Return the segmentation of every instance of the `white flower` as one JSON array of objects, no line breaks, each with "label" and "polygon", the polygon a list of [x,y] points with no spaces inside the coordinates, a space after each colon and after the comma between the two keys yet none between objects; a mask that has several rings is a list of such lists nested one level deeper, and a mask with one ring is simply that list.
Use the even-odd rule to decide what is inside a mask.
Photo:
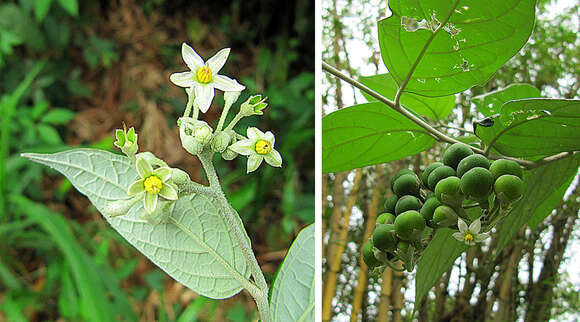
[{"label": "white flower", "polygon": [[458,219],[458,224],[459,232],[454,233],[453,237],[462,242],[463,242],[469,246],[472,246],[479,242],[481,242],[489,237],[489,233],[478,234],[481,229],[481,224],[480,219],[474,220],[468,228],[467,224],[461,219]]},{"label": "white flower", "polygon": [[242,155],[248,156],[247,167],[247,173],[249,173],[256,170],[262,162],[264,160],[273,167],[281,167],[282,161],[281,155],[274,148],[275,139],[273,134],[269,131],[265,133],[254,127],[249,127],[247,130],[247,138],[233,144],[227,149],[229,149]]},{"label": "white flower", "polygon": [[224,91],[241,91],[246,88],[235,80],[223,75],[217,75],[225,63],[229,55],[230,49],[226,48],[221,50],[212,57],[206,62],[195,52],[196,51],[184,42],[182,45],[182,56],[185,62],[191,71],[170,74],[170,80],[176,85],[181,87],[194,88],[195,101],[201,112],[206,112],[210,106],[214,96],[214,88]]},{"label": "white flower", "polygon": [[149,213],[153,213],[157,205],[159,197],[160,196],[168,200],[177,200],[178,198],[177,188],[173,184],[168,182],[171,178],[172,174],[172,170],[168,167],[160,167],[154,170],[148,161],[144,158],[138,157],[136,161],[136,168],[140,178],[129,187],[128,192],[129,196],[143,195],[144,207]]}]

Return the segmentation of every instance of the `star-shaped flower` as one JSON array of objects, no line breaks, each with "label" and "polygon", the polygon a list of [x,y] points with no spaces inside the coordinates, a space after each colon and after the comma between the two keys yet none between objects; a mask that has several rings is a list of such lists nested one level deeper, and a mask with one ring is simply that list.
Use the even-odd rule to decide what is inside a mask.
[{"label": "star-shaped flower", "polygon": [[201,112],[205,113],[209,108],[214,96],[214,88],[224,91],[241,91],[246,88],[235,80],[223,75],[218,75],[218,73],[224,65],[229,55],[230,49],[226,48],[221,50],[212,57],[206,62],[196,53],[194,49],[185,43],[182,43],[182,56],[185,62],[191,71],[170,74],[170,80],[177,86],[189,88],[194,88],[195,101]]},{"label": "star-shaped flower", "polygon": [[254,127],[249,127],[247,130],[247,138],[233,144],[227,149],[229,149],[242,155],[248,156],[247,167],[247,173],[255,171],[264,160],[273,167],[281,167],[282,159],[278,151],[274,150],[275,136],[269,131],[265,133]]},{"label": "star-shaped flower", "polygon": [[177,189],[172,183],[168,182],[172,175],[172,170],[168,167],[160,167],[154,170],[146,159],[138,157],[136,161],[136,168],[140,178],[129,187],[128,192],[128,196],[133,196],[143,194],[144,206],[148,213],[153,213],[157,205],[159,197],[160,196],[168,200],[177,200],[178,196]]},{"label": "star-shaped flower", "polygon": [[458,219],[458,224],[459,232],[454,233],[453,237],[462,242],[463,242],[469,246],[473,246],[477,243],[481,242],[489,237],[489,233],[478,234],[481,229],[481,225],[480,218],[472,222],[468,228],[467,224],[461,219]]}]

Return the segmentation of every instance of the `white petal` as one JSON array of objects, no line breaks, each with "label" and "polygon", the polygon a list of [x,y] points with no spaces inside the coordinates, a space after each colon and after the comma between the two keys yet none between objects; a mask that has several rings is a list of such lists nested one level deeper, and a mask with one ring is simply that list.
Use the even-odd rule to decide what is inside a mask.
[{"label": "white petal", "polygon": [[467,224],[460,218],[458,220],[458,227],[461,233],[466,234],[468,230]]},{"label": "white petal", "polygon": [[195,72],[201,67],[205,65],[203,59],[196,53],[194,49],[185,43],[183,43],[182,46],[182,56],[185,62],[190,69],[194,72]]},{"label": "white petal", "polygon": [[264,137],[264,133],[257,128],[255,127],[248,127],[247,130],[247,136],[251,141],[255,141]]},{"label": "white petal", "polygon": [[268,131],[264,134],[264,139],[271,143],[272,149],[274,146],[275,142],[275,138],[272,132]]},{"label": "white petal", "polygon": [[277,167],[281,167],[282,163],[282,159],[281,156],[278,151],[277,151],[273,149],[267,154],[263,156],[266,162],[272,166]]},{"label": "white petal", "polygon": [[474,241],[477,242],[481,242],[486,239],[490,237],[490,234],[488,233],[481,233],[483,234],[478,234],[474,237]]},{"label": "white petal", "polygon": [[178,194],[176,190],[172,185],[168,184],[163,184],[163,185],[160,191],[159,190],[159,195],[169,200],[177,200],[178,198]]},{"label": "white petal", "polygon": [[139,157],[136,161],[136,167],[137,171],[141,178],[146,178],[150,176],[153,172],[153,170],[150,164],[143,158]]},{"label": "white petal", "polygon": [[230,48],[224,48],[217,53],[213,56],[207,61],[207,65],[210,69],[211,70],[213,75],[217,75],[218,71],[219,72],[226,62],[230,52]]},{"label": "white petal", "polygon": [[193,73],[189,72],[181,72],[179,73],[174,73],[170,75],[170,81],[176,85],[181,87],[185,87],[187,88],[193,86],[196,82],[193,77]]},{"label": "white petal", "polygon": [[157,205],[158,197],[158,195],[156,194],[145,193],[144,202],[144,208],[150,213],[152,213],[155,209]]},{"label": "white petal", "polygon": [[127,193],[129,196],[133,196],[143,192],[145,192],[144,183],[144,179],[140,179],[132,184],[128,189]]},{"label": "white petal", "polygon": [[451,235],[459,241],[462,242],[464,242],[464,234],[460,232],[456,232]]},{"label": "white petal", "polygon": [[253,154],[248,157],[247,166],[247,173],[249,173],[255,171],[259,166],[262,162],[264,158],[262,156],[255,154]]},{"label": "white petal", "polygon": [[253,141],[247,139],[236,142],[229,147],[229,149],[242,155],[250,155],[256,152],[253,149]]},{"label": "white petal", "polygon": [[170,179],[172,174],[172,170],[168,167],[161,167],[154,170],[153,173],[155,175],[158,177],[164,182]]},{"label": "white petal", "polygon": [[206,113],[210,106],[214,96],[214,88],[210,84],[204,85],[199,84],[195,86],[195,102],[198,106],[201,112]]},{"label": "white petal", "polygon": [[478,219],[474,221],[470,225],[468,230],[474,234],[478,234],[481,229],[481,224],[480,219]]},{"label": "white petal", "polygon": [[240,84],[235,80],[223,75],[213,75],[213,78],[212,83],[215,87],[216,88],[225,92],[228,91],[243,91],[246,87]]}]

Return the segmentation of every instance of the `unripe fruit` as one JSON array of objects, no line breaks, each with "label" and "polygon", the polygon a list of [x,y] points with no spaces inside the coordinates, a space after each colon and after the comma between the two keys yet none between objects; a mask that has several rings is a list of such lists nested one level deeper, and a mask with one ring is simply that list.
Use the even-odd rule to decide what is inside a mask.
[{"label": "unripe fruit", "polygon": [[462,143],[454,143],[443,153],[442,160],[444,164],[453,168],[453,169],[457,169],[457,167],[460,161],[468,156],[474,154],[474,153],[469,145]]},{"label": "unripe fruit", "polygon": [[406,211],[411,210],[420,210],[422,205],[420,200],[414,196],[408,195],[401,197],[397,203],[395,209],[395,215],[399,215]]},{"label": "unripe fruit", "polygon": [[395,229],[394,225],[390,224],[383,224],[376,227],[373,236],[373,245],[380,250],[386,252],[390,252],[395,250],[397,243],[397,239],[395,235]]},{"label": "unripe fruit", "polygon": [[404,174],[398,178],[395,182],[393,187],[393,191],[397,196],[401,197],[405,195],[412,195],[419,196],[420,186],[417,176],[413,174]]},{"label": "unripe fruit", "polygon": [[397,251],[404,254],[408,253],[410,245],[408,242],[402,240],[398,242],[397,247]]},{"label": "unripe fruit", "polygon": [[421,176],[421,178],[422,182],[425,187],[428,187],[428,178],[432,171],[441,166],[443,166],[443,163],[441,162],[434,162],[427,166]]},{"label": "unripe fruit", "polygon": [[398,196],[394,195],[393,195],[386,200],[385,203],[384,208],[385,206],[385,212],[393,214],[395,214],[395,207],[398,200],[399,199]]},{"label": "unripe fruit", "polygon": [[434,191],[435,188],[438,182],[443,179],[451,176],[455,176],[456,173],[454,169],[448,166],[441,166],[432,171],[428,178],[428,188],[433,191]]},{"label": "unripe fruit", "polygon": [[369,239],[363,246],[361,251],[362,253],[363,259],[367,266],[371,269],[375,267],[380,265],[380,263],[376,258],[374,255],[373,250],[373,245],[371,241],[371,239]]},{"label": "unripe fruit", "polygon": [[406,174],[415,175],[415,174],[412,170],[408,169],[401,169],[395,174],[391,180],[390,186],[391,184],[391,190],[394,191],[394,184],[398,178],[402,177],[401,176]]},{"label": "unripe fruit", "polygon": [[481,167],[486,169],[490,169],[490,162],[484,155],[478,154],[474,154],[467,157],[460,161],[457,167],[457,177],[461,178],[466,172],[473,168],[477,167]]},{"label": "unripe fruit", "polygon": [[520,198],[523,192],[523,181],[518,177],[514,175],[501,175],[495,182],[494,186],[494,190],[497,196],[504,202],[511,202],[515,201]]},{"label": "unripe fruit", "polygon": [[460,190],[461,181],[458,177],[452,176],[441,180],[438,182],[435,188],[435,194],[438,200],[442,203],[447,204],[449,200],[446,201],[442,196],[443,193],[449,197],[447,198],[452,198],[457,201]]},{"label": "unripe fruit", "polygon": [[438,206],[442,205],[440,201],[436,198],[434,197],[430,197],[432,198],[427,199],[422,207],[420,211],[421,214],[425,220],[432,220],[433,218],[433,214],[435,210]]},{"label": "unripe fruit", "polygon": [[457,224],[458,220],[458,216],[454,210],[450,207],[445,205],[441,205],[435,209],[433,216],[433,222],[435,226],[440,228],[447,227]]},{"label": "unripe fruit", "polygon": [[523,180],[523,170],[517,162],[510,160],[504,159],[495,160],[491,165],[489,169],[493,175],[495,179],[499,178],[500,176],[508,174],[516,176]]},{"label": "unripe fruit", "polygon": [[486,199],[492,189],[494,182],[493,176],[489,170],[479,167],[477,167],[470,170],[463,175],[461,179],[461,191],[467,196],[472,198],[470,199],[481,200]]},{"label": "unripe fruit", "polygon": [[398,237],[404,240],[410,241],[419,240],[422,236],[426,225],[424,220],[421,214],[414,210],[409,210],[397,216],[394,223],[396,232]]},{"label": "unripe fruit", "polygon": [[395,217],[396,216],[391,213],[383,213],[378,216],[376,221],[376,225],[383,224],[392,224],[394,221]]}]

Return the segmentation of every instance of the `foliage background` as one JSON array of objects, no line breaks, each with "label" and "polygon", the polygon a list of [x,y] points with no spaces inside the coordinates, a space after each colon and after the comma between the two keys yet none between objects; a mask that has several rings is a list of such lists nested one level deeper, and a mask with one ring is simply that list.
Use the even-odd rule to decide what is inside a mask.
[{"label": "foliage background", "polygon": [[[128,320],[161,321],[223,320],[244,321],[254,318],[254,303],[244,292],[224,302],[201,297],[172,280],[131,247],[107,225],[85,198],[72,188],[68,181],[54,172],[20,158],[22,152],[55,152],[78,146],[96,147],[113,151],[113,131],[124,122],[138,131],[140,151],[151,151],[171,165],[186,170],[194,180],[205,181],[198,161],[181,148],[175,121],[183,112],[186,94],[167,80],[171,73],[186,70],[180,54],[181,42],[188,42],[206,59],[223,47],[231,47],[232,51],[223,73],[237,79],[247,87],[233,110],[251,94],[261,93],[270,98],[265,117],[243,120],[237,128],[253,126],[273,131],[277,137],[276,147],[285,159],[282,170],[265,166],[245,177],[245,159],[239,158],[232,162],[218,161],[216,166],[232,203],[242,216],[267,279],[271,282],[287,249],[299,230],[314,220],[314,74],[314,7],[312,1],[298,0],[289,2],[241,1],[197,1],[131,0],[109,1],[68,0],[17,0],[0,3],[0,90],[1,96],[0,197],[0,320],[31,321],[86,318],[85,302],[111,299],[115,303],[110,320],[122,317]],[[224,96],[217,93],[214,106],[202,118],[216,124]],[[100,286],[79,282],[74,276],[98,273]],[[91,289],[104,289],[104,294],[89,294]],[[38,75],[32,75],[39,64],[43,64]],[[28,74],[30,83],[22,82]]]},{"label": "foliage background", "polygon": [[[414,304],[415,274],[401,274],[388,270],[381,276],[366,276],[366,267],[360,259],[360,247],[364,242],[368,224],[374,226],[374,216],[382,212],[384,199],[390,196],[389,180],[400,168],[410,168],[419,173],[440,155],[445,146],[436,142],[433,148],[414,156],[385,164],[323,175],[323,299],[328,285],[335,279],[336,287],[327,303],[332,321],[366,321],[378,320],[411,321],[413,308],[418,309],[414,318],[423,321],[499,321],[570,320],[577,319],[580,312],[578,258],[579,237],[577,232],[579,211],[578,176],[572,177],[564,201],[554,200],[555,209],[546,209],[547,218],[537,226],[522,230],[494,259],[490,259],[494,245],[464,253],[430,290],[428,300]],[[528,83],[539,89],[544,97],[578,98],[580,67],[578,63],[580,16],[578,4],[573,1],[538,1],[536,26],[529,42],[483,86],[477,86],[458,95],[453,113],[446,119],[432,124],[449,135],[469,140],[473,120],[477,118],[471,98],[517,82]],[[356,2],[345,0],[323,0],[323,59],[354,78],[382,73],[386,70],[381,60],[377,36],[376,21],[389,15],[385,1],[372,0]],[[365,101],[358,90],[326,72],[322,88],[324,113],[328,114],[338,109]]]}]

